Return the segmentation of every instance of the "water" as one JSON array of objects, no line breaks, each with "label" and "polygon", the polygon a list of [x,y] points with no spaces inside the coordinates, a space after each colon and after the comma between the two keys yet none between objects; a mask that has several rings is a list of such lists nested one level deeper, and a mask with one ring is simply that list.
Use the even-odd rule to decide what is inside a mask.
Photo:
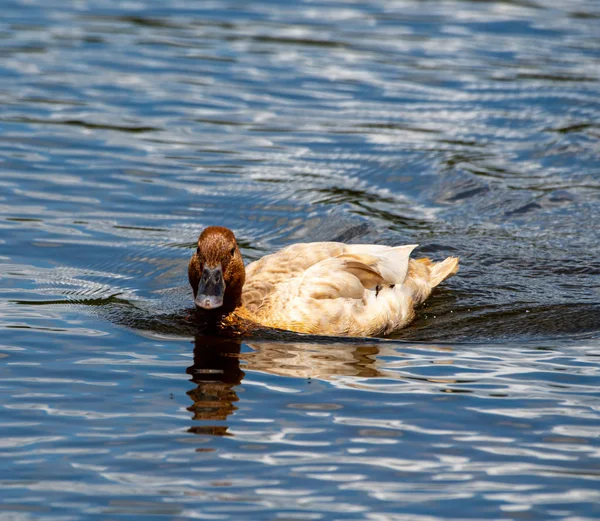
[{"label": "water", "polygon": [[[388,1],[208,2],[7,0],[2,4],[0,39],[0,520],[156,519],[421,521],[470,519],[587,520],[600,518],[600,147],[600,7],[596,1]],[[214,223],[234,229],[247,262],[296,241],[327,240],[421,245],[417,253],[434,257],[461,256],[462,270],[432,296],[411,326],[390,340],[330,340],[292,336],[234,339],[207,337],[194,327],[185,267],[200,229]]]}]

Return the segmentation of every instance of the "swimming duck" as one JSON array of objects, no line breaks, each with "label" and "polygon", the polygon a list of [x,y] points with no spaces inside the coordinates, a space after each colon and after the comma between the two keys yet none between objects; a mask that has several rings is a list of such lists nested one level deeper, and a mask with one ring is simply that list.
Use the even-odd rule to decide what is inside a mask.
[{"label": "swimming duck", "polygon": [[197,248],[189,263],[188,274],[196,307],[226,324],[233,325],[239,321],[246,321],[266,327],[313,334],[343,336],[379,336],[391,334],[408,325],[414,317],[414,307],[423,302],[437,285],[458,271],[458,258],[449,257],[438,264],[426,258],[410,259],[411,252],[417,245],[391,246],[327,242],[299,243],[288,246],[275,253],[267,255],[245,267],[233,232],[227,228],[211,226],[203,230],[198,239]]}]

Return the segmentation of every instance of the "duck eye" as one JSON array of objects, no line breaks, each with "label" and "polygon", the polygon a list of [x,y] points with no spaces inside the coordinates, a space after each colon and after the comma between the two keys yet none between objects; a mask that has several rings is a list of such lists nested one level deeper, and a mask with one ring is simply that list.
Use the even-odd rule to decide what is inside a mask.
[{"label": "duck eye", "polygon": [[200,248],[198,246],[196,252],[199,256],[200,252]]},{"label": "duck eye", "polygon": [[235,254],[235,247],[233,247],[230,252],[231,256],[233,257]]}]

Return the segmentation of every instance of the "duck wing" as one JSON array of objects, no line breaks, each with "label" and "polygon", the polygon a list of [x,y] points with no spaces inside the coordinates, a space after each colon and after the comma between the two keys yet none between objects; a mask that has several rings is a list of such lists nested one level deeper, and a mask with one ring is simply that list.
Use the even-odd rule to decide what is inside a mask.
[{"label": "duck wing", "polygon": [[266,305],[268,300],[285,288],[290,281],[295,280],[304,275],[307,269],[322,261],[336,256],[344,252],[346,244],[333,242],[316,242],[312,243],[299,243],[291,245],[251,263],[246,266],[246,280],[244,286],[242,299],[245,307],[253,312]]},{"label": "duck wing", "polygon": [[290,290],[296,289],[299,296],[307,298],[326,299],[348,298],[355,299],[363,299],[365,295],[365,290],[377,290],[377,287],[402,285],[406,277],[408,270],[410,253],[418,245],[408,245],[396,247],[391,247],[375,245],[344,245],[343,251],[334,257],[328,258],[316,263],[307,269],[296,284],[290,283]]}]

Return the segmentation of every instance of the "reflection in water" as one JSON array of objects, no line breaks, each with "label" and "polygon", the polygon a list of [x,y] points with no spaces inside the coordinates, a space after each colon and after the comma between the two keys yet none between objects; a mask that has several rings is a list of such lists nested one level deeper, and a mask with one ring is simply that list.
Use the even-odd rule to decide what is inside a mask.
[{"label": "reflection in water", "polygon": [[[194,364],[186,369],[196,387],[186,392],[194,404],[186,409],[193,414],[192,420],[203,423],[190,427],[189,432],[205,435],[231,435],[226,424],[214,423],[226,421],[237,409],[236,403],[240,400],[235,388],[241,384],[247,372],[269,374],[274,376],[334,382],[350,377],[352,382],[367,379],[384,379],[408,383],[415,381],[441,384],[464,383],[456,379],[403,374],[395,370],[385,369],[389,364],[384,358],[400,359],[396,366],[409,365],[424,355],[404,354],[399,348],[402,344],[368,339],[346,341],[321,338],[321,343],[317,344],[313,339],[307,337],[304,341],[251,339],[247,344],[239,337],[228,338],[204,335],[197,335],[194,341]],[[449,353],[451,349],[428,344],[424,353]],[[442,385],[441,390],[447,392],[459,392]],[[251,350],[242,353],[242,343]]]},{"label": "reflection in water", "polygon": [[[188,409],[193,415],[193,420],[214,421],[224,421],[237,409],[234,404],[239,400],[234,388],[241,382],[245,374],[240,368],[239,354],[242,342],[238,339],[219,338],[203,336],[196,336],[194,346],[194,364],[185,371],[192,376],[191,381],[196,384],[196,388],[187,392],[193,403]],[[189,428],[189,432],[197,434],[228,435],[227,426],[215,425],[200,425]]]},{"label": "reflection in water", "polygon": [[385,376],[377,367],[383,363],[376,358],[380,351],[379,345],[374,344],[330,343],[318,344],[307,342],[290,342],[252,341],[248,346],[252,351],[241,354],[242,339],[238,337],[229,338],[206,336],[195,336],[194,347],[194,364],[186,369],[196,387],[186,393],[194,404],[187,409],[193,413],[193,421],[202,421],[204,424],[191,427],[189,431],[197,434],[230,435],[227,426],[212,423],[227,420],[229,416],[237,410],[236,403],[239,399],[235,389],[243,380],[245,373],[240,367],[240,362],[244,363],[247,370],[281,376],[326,380],[331,380],[343,376],[351,376],[369,378]]},{"label": "reflection in water", "polygon": [[243,359],[247,364],[248,370],[260,371],[282,376],[331,380],[337,376],[376,377],[383,375],[377,367],[383,364],[376,358],[380,350],[377,344],[354,345],[350,343],[315,344],[308,342],[250,342],[254,352],[243,354]]}]

